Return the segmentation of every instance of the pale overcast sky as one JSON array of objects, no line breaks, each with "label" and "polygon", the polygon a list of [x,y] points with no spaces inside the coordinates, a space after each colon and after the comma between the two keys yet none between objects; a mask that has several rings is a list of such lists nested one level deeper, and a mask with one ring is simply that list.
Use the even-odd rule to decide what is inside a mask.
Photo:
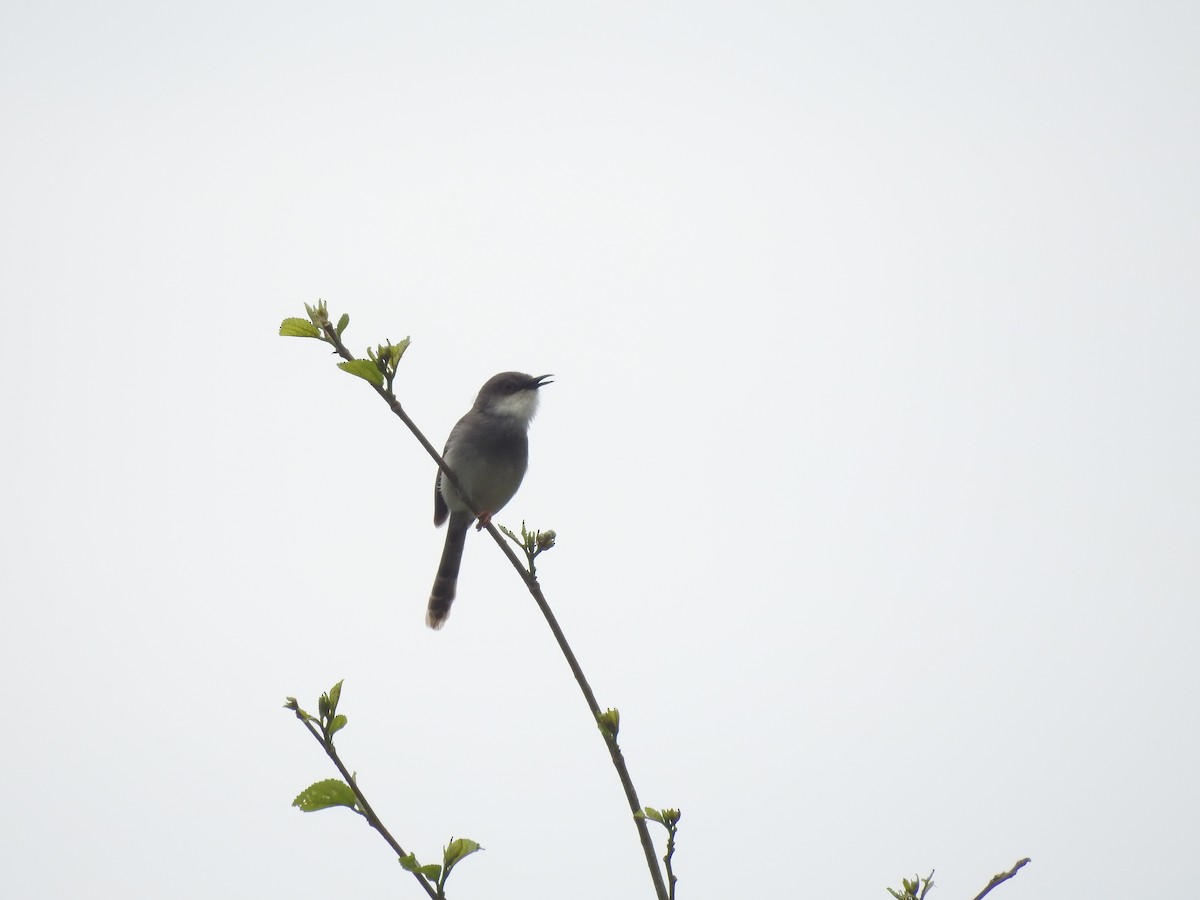
[{"label": "pale overcast sky", "polygon": [[443,533],[432,528],[432,463],[366,385],[338,371],[323,344],[277,337],[278,322],[320,297],[351,317],[350,348],[413,336],[396,390],[436,444],[495,371],[555,372],[532,428],[530,475],[499,521],[559,531],[539,574],[602,704],[621,708],[623,746],[644,804],[683,808],[676,864],[680,900],[741,897],[881,898],[903,876],[936,868],[934,900],[969,898],[1024,855],[1034,860],[993,898],[1176,896],[1194,883],[1200,797],[1200,360],[1200,7],[1193,3],[1038,3],[6,3],[0,11],[0,284],[5,304],[1,673],[8,697],[0,860],[10,898],[422,897],[375,834],[344,810],[304,815],[288,805],[302,787],[337,773],[281,702],[345,682],[342,754],[401,843],[431,861],[453,834],[485,845],[450,881],[454,898],[651,898],[650,883],[608,755],[543,621],[495,546],[471,534],[454,614],[440,634],[422,624]]}]

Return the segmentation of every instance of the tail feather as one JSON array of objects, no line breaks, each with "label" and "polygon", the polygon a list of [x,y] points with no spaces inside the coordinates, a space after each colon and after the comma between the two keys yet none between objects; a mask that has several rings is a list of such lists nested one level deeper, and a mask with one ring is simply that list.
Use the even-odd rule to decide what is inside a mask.
[{"label": "tail feather", "polygon": [[431,628],[437,630],[443,626],[449,614],[451,605],[456,595],[457,582],[466,536],[470,523],[470,518],[452,514],[450,520],[443,551],[438,570],[431,592],[427,609],[426,624]]}]

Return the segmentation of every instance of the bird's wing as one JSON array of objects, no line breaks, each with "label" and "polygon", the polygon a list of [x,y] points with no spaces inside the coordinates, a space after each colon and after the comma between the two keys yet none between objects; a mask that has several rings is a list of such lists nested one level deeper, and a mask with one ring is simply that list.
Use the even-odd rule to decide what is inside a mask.
[{"label": "bird's wing", "polygon": [[434,503],[434,524],[439,527],[445,522],[449,514],[449,510],[441,491],[442,471],[439,469],[435,478]]}]

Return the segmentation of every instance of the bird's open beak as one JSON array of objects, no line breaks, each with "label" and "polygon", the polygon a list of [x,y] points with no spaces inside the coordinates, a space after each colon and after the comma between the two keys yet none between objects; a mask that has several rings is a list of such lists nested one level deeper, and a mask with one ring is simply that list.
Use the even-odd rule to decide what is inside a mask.
[{"label": "bird's open beak", "polygon": [[534,378],[534,387],[539,388],[552,382],[546,380],[553,377],[553,375],[548,374],[546,375],[538,376]]}]

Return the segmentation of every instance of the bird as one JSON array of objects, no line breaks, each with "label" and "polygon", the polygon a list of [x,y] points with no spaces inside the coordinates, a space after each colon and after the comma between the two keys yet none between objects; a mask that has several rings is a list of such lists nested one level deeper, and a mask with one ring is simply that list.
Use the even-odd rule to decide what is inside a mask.
[{"label": "bird", "polygon": [[[492,516],[511,500],[522,482],[528,463],[528,428],[538,406],[538,390],[550,382],[551,375],[534,376],[510,371],[494,375],[480,389],[472,407],[451,430],[443,454],[444,461],[457,478],[465,494],[479,512],[477,531],[489,524]],[[449,519],[445,543],[427,607],[426,624],[435,631],[444,625],[456,594],[457,582],[467,531],[476,516],[464,498],[439,468],[435,481],[434,500],[434,524],[439,527]]]}]

